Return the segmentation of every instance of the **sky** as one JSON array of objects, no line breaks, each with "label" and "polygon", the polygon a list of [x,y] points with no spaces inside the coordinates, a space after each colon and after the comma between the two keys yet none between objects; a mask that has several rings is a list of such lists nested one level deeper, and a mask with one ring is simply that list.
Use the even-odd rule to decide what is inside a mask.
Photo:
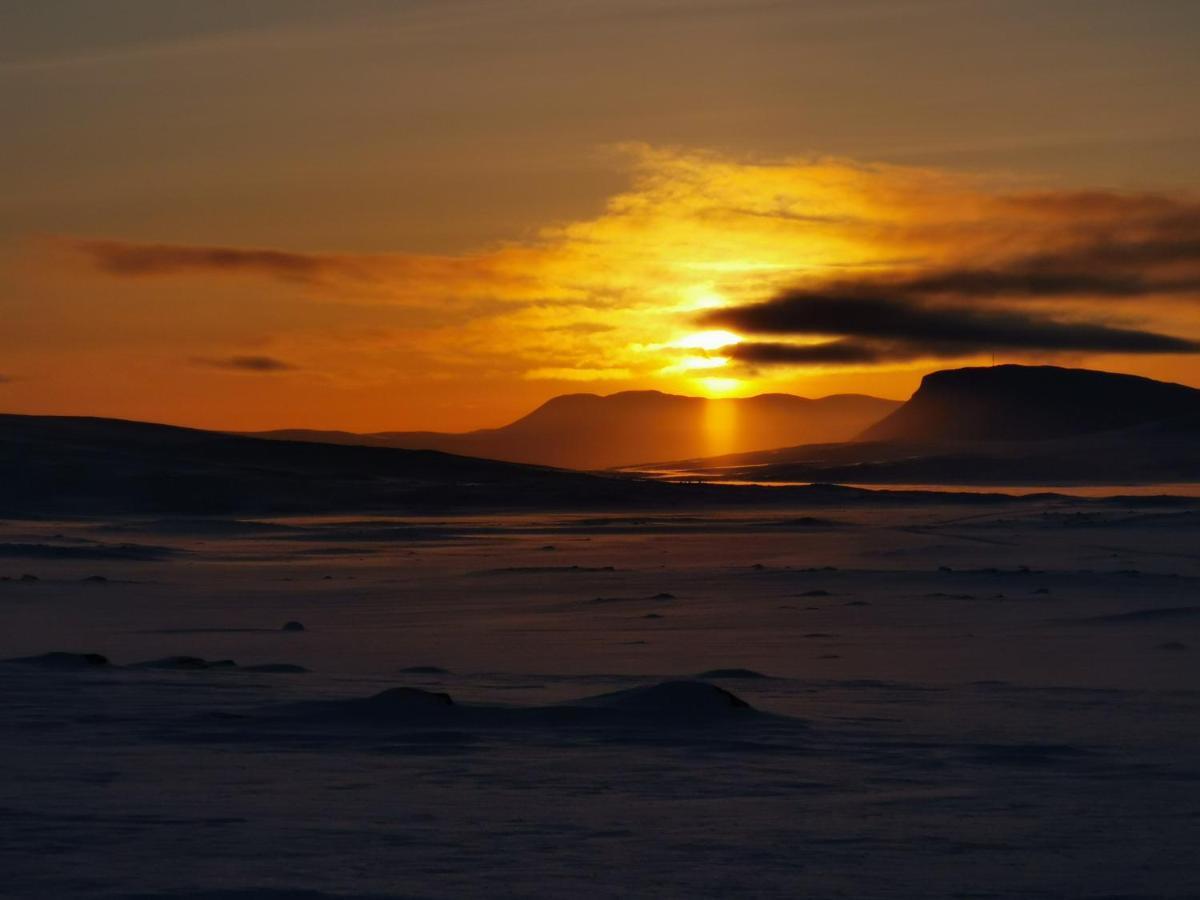
[{"label": "sky", "polygon": [[904,399],[930,370],[995,362],[1051,363],[1124,371],[1200,386],[1200,53],[1200,4],[1187,0],[396,0],[13,0],[0,8],[0,172],[0,411],[112,416],[227,429],[463,430],[504,424],[558,393],[652,389],[706,396],[859,392]]}]

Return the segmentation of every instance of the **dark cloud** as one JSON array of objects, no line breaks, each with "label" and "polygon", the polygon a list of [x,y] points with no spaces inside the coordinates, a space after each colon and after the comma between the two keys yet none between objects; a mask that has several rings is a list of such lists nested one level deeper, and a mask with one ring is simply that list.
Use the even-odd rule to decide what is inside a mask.
[{"label": "dark cloud", "polygon": [[1087,298],[1135,298],[1144,296],[1178,294],[1200,296],[1200,232],[1195,237],[1179,236],[1133,240],[1102,239],[1074,248],[1022,257],[994,266],[946,268],[902,279],[845,286],[864,292],[985,299],[991,298],[1024,299],[1076,297]]},{"label": "dark cloud", "polygon": [[215,271],[269,275],[286,281],[307,283],[318,282],[334,276],[367,278],[351,258],[334,255],[307,254],[273,250],[135,243],[119,241],[78,239],[69,241],[72,248],[87,255],[97,268],[113,276],[133,278],[186,272]]},{"label": "dark cloud", "polygon": [[765,365],[780,364],[854,364],[869,363],[902,358],[903,348],[899,346],[878,345],[850,339],[840,339],[814,344],[794,344],[774,342],[747,342],[721,350],[723,354],[742,362]]},{"label": "dark cloud", "polygon": [[1200,348],[1195,342],[1147,331],[1119,328],[1088,322],[1061,321],[1023,311],[971,308],[956,306],[923,306],[907,300],[830,296],[818,297],[806,292],[784,295],[760,304],[717,310],[704,317],[704,324],[719,325],[759,334],[798,334],[868,338],[936,346],[961,347],[972,352],[989,347],[1042,350],[1081,350],[1101,352],[1193,352]]},{"label": "dark cloud", "polygon": [[1051,191],[1012,193],[999,198],[1000,206],[1023,212],[1032,212],[1040,216],[1062,218],[1072,223],[1087,222],[1129,222],[1156,221],[1180,215],[1194,215],[1200,205],[1192,198],[1153,192],[1128,193],[1100,190],[1058,190]]},{"label": "dark cloud", "polygon": [[1173,336],[1091,322],[1064,321],[1020,310],[922,304],[915,300],[848,296],[820,296],[801,290],[755,305],[716,310],[706,315],[702,322],[753,334],[829,337],[832,341],[815,344],[792,344],[784,342],[746,342],[732,349],[730,355],[742,361],[764,364],[805,363],[856,363],[903,360],[929,356],[951,358],[996,350],[1038,352],[1191,353],[1200,351],[1199,343]]},{"label": "dark cloud", "polygon": [[254,373],[271,373],[296,370],[298,367],[279,359],[267,356],[253,355],[240,355],[223,358],[216,358],[196,357],[191,360],[193,364],[208,367]]},{"label": "dark cloud", "polygon": [[1110,235],[1054,251],[1020,256],[986,265],[961,265],[888,276],[871,275],[833,280],[809,291],[813,297],[842,296],[854,298],[879,298],[983,300],[1000,299],[1012,301],[1073,298],[1092,299],[1184,295],[1200,300],[1200,213],[1190,235],[1185,228],[1173,235],[1116,238]]}]

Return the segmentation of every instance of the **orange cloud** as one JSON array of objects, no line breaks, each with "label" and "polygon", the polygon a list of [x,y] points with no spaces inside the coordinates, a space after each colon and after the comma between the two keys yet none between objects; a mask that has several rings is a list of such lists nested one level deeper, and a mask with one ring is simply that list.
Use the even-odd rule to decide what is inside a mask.
[{"label": "orange cloud", "polygon": [[[300,288],[308,299],[337,304],[389,304],[423,310],[402,327],[381,329],[370,363],[401,378],[406,359],[419,360],[423,375],[590,381],[700,391],[720,379],[723,391],[774,387],[796,372],[919,365],[923,359],[979,356],[987,341],[903,347],[898,352],[844,343],[823,350],[787,350],[812,344],[820,334],[782,326],[762,309],[775,298],[786,297],[792,324],[813,321],[803,298],[847,298],[844,313],[868,290],[875,308],[919,295],[920,303],[941,302],[939,291],[960,303],[990,302],[988,287],[1009,278],[993,313],[957,309],[958,320],[1036,331],[1043,340],[1009,340],[1014,352],[1034,355],[1057,352],[1115,352],[1144,346],[1175,353],[1192,347],[1191,336],[1139,343],[1141,331],[1110,320],[1123,316],[1171,332],[1188,328],[1165,300],[1194,295],[1200,208],[1193,199],[1150,194],[1021,190],[985,178],[834,160],[742,160],[704,153],[633,146],[634,180],[594,218],[548,226],[532,239],[459,255],[317,253],[215,246],[182,246],[93,239],[62,239],[106,276],[125,279],[257,277]],[[338,352],[326,335],[295,333],[280,336],[271,347],[289,359],[320,351],[323,371],[336,370]],[[770,340],[707,348],[697,334],[718,324],[746,339],[768,320]],[[821,314],[844,324],[824,336],[837,340],[863,333],[824,307]],[[341,349],[347,367],[363,370],[363,344]],[[1135,266],[1153,269],[1134,290],[1119,289]],[[1037,311],[1039,302],[1060,311],[1076,303],[1068,324]],[[922,321],[941,323],[950,312],[921,306]],[[1016,296],[1034,305],[1018,314],[1002,306]],[[1100,296],[1105,302],[1103,321],[1088,311]],[[1070,292],[1054,276],[1072,276]],[[787,363],[788,374],[762,368]]]}]

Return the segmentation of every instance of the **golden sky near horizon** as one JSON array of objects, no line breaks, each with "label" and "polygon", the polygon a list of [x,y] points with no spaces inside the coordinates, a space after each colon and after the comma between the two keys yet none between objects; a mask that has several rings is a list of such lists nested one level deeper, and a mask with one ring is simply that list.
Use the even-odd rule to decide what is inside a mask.
[{"label": "golden sky near horizon", "polygon": [[825,2],[389,2],[216,4],[139,0],[98,4],[62,1],[8,8],[0,35],[0,99],[10,134],[0,151],[9,186],[0,204],[0,410],[116,416],[222,428],[465,429],[503,424],[557,393],[650,388],[716,397],[782,391],[814,396],[850,390],[904,398],[926,371],[996,361],[1087,365],[1200,385],[1200,203],[1197,179],[1200,8],[1189,2]]}]

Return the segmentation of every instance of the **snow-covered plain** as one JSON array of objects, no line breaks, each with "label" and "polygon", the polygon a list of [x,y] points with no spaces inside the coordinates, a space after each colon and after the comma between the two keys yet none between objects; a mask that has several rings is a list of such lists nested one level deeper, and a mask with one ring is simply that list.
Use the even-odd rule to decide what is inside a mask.
[{"label": "snow-covered plain", "polygon": [[[1114,502],[1057,499],[985,504],[928,500],[715,515],[523,515],[444,519],[8,521],[0,531],[0,659],[55,652],[105,654],[113,665],[92,667],[61,658],[0,665],[0,897],[304,898],[381,897],[1199,897],[1200,885],[1200,500]],[[206,668],[135,665],[180,655],[239,664]],[[668,681],[662,690],[577,701]],[[276,662],[310,671],[251,671]]]}]

